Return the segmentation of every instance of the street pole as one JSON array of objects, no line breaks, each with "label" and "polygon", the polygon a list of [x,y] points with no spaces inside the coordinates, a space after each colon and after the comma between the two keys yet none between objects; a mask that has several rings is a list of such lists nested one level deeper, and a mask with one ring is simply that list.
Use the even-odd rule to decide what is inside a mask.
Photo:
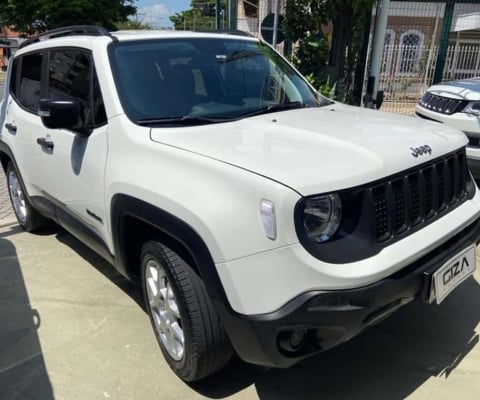
[{"label": "street pole", "polygon": [[220,0],[216,0],[215,20],[215,27],[217,31],[220,30],[220,9],[221,7],[220,2],[221,2]]},{"label": "street pole", "polygon": [[377,9],[375,26],[371,59],[370,72],[368,79],[365,106],[371,108],[379,108],[378,95],[379,81],[381,70],[381,65],[384,49],[385,35],[390,6],[390,0],[380,0]]},{"label": "street pole", "polygon": [[278,25],[279,23],[279,2],[280,1],[276,0],[274,2],[274,20],[273,33],[272,46],[275,48],[277,44]]},{"label": "street pole", "polygon": [[237,29],[237,0],[228,0],[229,17],[228,20],[228,29],[233,31]]},{"label": "street pole", "polygon": [[445,64],[448,45],[455,4],[455,0],[447,0],[446,3],[443,21],[443,25],[438,54],[434,73],[433,84],[439,83],[442,80],[443,72]]}]

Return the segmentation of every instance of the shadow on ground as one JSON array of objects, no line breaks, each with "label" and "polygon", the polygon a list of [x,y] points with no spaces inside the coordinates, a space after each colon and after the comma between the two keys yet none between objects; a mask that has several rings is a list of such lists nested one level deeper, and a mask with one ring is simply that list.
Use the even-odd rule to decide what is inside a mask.
[{"label": "shadow on ground", "polygon": [[36,398],[48,400],[54,399],[53,391],[45,365],[42,350],[37,332],[41,325],[41,316],[36,310],[31,308],[29,298],[15,248],[8,239],[9,235],[20,231],[19,227],[13,227],[0,235],[0,399],[12,399]]},{"label": "shadow on ground", "polygon": [[[306,360],[298,365],[286,370],[267,369],[245,364],[237,358],[216,375],[199,383],[190,385],[194,390],[207,397],[217,399],[226,398],[253,384],[260,399],[276,400],[291,399],[393,399],[404,399],[431,377],[448,378],[462,360],[478,343],[479,337],[475,330],[480,321],[480,285],[470,277],[439,306],[416,302],[406,306],[393,316],[356,338],[334,349]],[[71,248],[131,297],[143,308],[141,295],[136,286],[126,281],[105,261],[63,230],[55,232],[57,239]]]},{"label": "shadow on ground", "polygon": [[105,260],[63,229],[57,226],[55,226],[45,232],[51,234],[55,234],[56,239],[67,246],[71,248],[80,256],[129,296],[145,311],[141,289],[136,285],[126,279],[114,268]]}]

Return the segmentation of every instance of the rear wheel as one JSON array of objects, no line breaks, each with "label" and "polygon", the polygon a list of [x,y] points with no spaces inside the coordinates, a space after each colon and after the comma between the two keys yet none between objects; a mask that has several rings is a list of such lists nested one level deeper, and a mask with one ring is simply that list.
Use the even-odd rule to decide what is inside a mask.
[{"label": "rear wheel", "polygon": [[47,220],[35,210],[29,201],[21,178],[18,172],[11,161],[9,161],[6,170],[8,191],[15,216],[20,226],[27,232],[33,232],[38,230],[45,226]]},{"label": "rear wheel", "polygon": [[149,241],[143,246],[141,255],[142,271],[142,280],[145,302],[155,334],[165,358],[172,370],[182,379],[190,382],[199,380],[214,373],[227,364],[232,355],[233,351],[217,314],[209,298],[202,280],[189,264],[184,261],[179,255],[159,242],[155,241]]}]

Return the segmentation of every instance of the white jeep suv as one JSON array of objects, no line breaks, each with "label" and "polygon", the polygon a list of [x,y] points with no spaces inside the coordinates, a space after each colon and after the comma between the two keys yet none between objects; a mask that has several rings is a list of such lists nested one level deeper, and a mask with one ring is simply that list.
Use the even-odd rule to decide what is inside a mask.
[{"label": "white jeep suv", "polygon": [[455,81],[446,82],[431,86],[420,100],[416,107],[416,115],[422,118],[446,124],[451,126],[464,132],[469,141],[466,150],[468,164],[475,179],[480,179],[480,77]]},{"label": "white jeep suv", "polygon": [[311,355],[344,342],[415,299],[437,304],[475,270],[475,248],[480,236],[480,198],[467,166],[465,147],[468,142],[462,133],[439,124],[338,104],[321,97],[292,66],[263,41],[241,35],[180,32],[108,32],[99,27],[79,26],[50,31],[24,42],[11,62],[1,114],[0,159],[6,171],[11,199],[19,223],[27,232],[39,229],[46,218],[53,219],[113,264],[124,276],[142,285],[147,309],[162,352],[172,369],[184,380],[193,381],[208,376],[226,364],[234,351],[245,361],[266,366],[287,367]]}]

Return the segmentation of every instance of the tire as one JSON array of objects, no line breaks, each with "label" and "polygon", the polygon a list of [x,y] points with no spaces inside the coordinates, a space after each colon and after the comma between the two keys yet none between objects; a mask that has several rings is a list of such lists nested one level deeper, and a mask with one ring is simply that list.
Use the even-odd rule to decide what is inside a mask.
[{"label": "tire", "polygon": [[19,174],[11,161],[9,161],[7,165],[6,171],[7,185],[10,199],[15,216],[21,228],[28,232],[34,232],[39,230],[46,225],[47,220],[36,211],[31,204],[26,193],[25,187]]},{"label": "tire", "polygon": [[189,382],[197,381],[214,373],[226,365],[234,353],[217,314],[209,298],[202,280],[192,268],[176,253],[159,242],[155,241],[149,241],[142,247],[141,258],[142,284],[146,307],[158,342],[165,358],[172,370],[183,380]]}]

